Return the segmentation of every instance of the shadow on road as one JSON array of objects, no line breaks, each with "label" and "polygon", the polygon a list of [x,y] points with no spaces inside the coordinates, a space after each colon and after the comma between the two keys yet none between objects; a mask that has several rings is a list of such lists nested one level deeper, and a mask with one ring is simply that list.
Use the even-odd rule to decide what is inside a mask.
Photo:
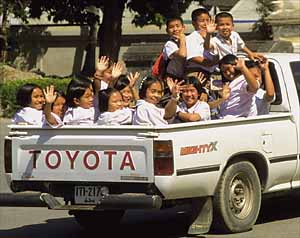
[{"label": "shadow on road", "polygon": [[258,218],[257,223],[258,224],[268,223],[274,221],[283,220],[300,217],[300,192],[294,192],[293,194],[291,193],[287,194],[284,196],[277,197],[264,199],[261,206],[261,210]]}]

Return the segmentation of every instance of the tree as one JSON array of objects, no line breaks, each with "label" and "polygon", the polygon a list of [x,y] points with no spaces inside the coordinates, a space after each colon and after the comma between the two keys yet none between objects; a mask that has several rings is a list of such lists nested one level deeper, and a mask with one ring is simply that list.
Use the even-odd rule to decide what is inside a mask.
[{"label": "tree", "polygon": [[266,17],[270,15],[276,8],[275,1],[273,0],[257,0],[257,6],[258,4],[257,11],[261,17],[255,25],[253,30],[256,31],[260,32],[265,39],[272,39],[272,29],[271,25],[266,22]]}]

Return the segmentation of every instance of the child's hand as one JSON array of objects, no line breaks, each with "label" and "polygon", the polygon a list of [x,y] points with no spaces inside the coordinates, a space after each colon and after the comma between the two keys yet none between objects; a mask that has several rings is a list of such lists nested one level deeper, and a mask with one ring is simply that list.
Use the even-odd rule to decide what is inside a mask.
[{"label": "child's hand", "polygon": [[112,78],[115,79],[119,78],[122,73],[123,67],[122,63],[118,62],[116,63],[114,63],[112,70]]},{"label": "child's hand", "polygon": [[105,56],[101,56],[98,60],[98,62],[96,62],[96,70],[102,72],[108,68],[109,64],[109,57]]},{"label": "child's hand", "polygon": [[206,79],[205,75],[201,72],[199,72],[197,76],[197,78],[201,85],[203,85],[206,80]]},{"label": "child's hand", "polygon": [[178,40],[181,41],[185,41],[185,37],[186,37],[184,33],[184,31],[180,32],[178,35],[174,35],[173,37]]},{"label": "child's hand", "polygon": [[245,62],[246,61],[242,58],[238,58],[237,63],[234,67],[236,69],[240,70],[240,71],[244,68],[246,67]]},{"label": "child's hand", "polygon": [[210,19],[208,23],[206,25],[206,29],[207,33],[211,34],[215,32],[216,30],[216,25],[214,19]]},{"label": "child's hand", "polygon": [[230,96],[231,90],[229,86],[229,83],[228,82],[224,84],[221,92],[221,96],[224,101],[228,99]]},{"label": "child's hand", "polygon": [[57,94],[54,90],[54,85],[49,85],[51,86],[47,86],[45,90],[44,88],[43,90],[45,97],[45,102],[49,104],[55,103],[54,102],[57,96]]},{"label": "child's hand", "polygon": [[179,83],[177,79],[173,80],[172,78],[168,77],[167,78],[167,84],[171,92],[172,96],[172,97],[177,98],[179,95],[182,89],[182,86],[181,86],[184,82],[185,81],[180,81]]},{"label": "child's hand", "polygon": [[140,73],[139,72],[135,72],[134,74],[130,72],[130,73],[127,77],[130,82],[129,86],[132,88],[133,88],[135,84],[137,79],[140,77]]},{"label": "child's hand", "polygon": [[260,64],[260,68],[264,71],[269,70],[269,62],[267,58],[263,58],[265,59],[261,61]]}]

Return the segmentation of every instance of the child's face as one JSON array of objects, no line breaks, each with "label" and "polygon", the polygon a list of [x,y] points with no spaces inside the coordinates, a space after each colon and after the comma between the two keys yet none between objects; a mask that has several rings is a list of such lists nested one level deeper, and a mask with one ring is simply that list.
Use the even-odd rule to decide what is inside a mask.
[{"label": "child's face", "polygon": [[173,37],[178,36],[183,33],[185,28],[183,24],[182,24],[180,20],[174,20],[170,22],[169,22],[168,26],[166,30],[169,36]]},{"label": "child's face", "polygon": [[126,87],[120,91],[121,94],[123,99],[123,103],[124,107],[128,107],[133,98],[133,96],[131,88],[128,86]]},{"label": "child's face", "polygon": [[31,96],[31,102],[29,106],[32,108],[34,108],[38,110],[42,110],[43,108],[44,103],[45,105],[45,98],[43,93],[41,89],[40,88],[37,88],[33,89]]},{"label": "child's face", "polygon": [[146,92],[145,101],[146,101],[152,104],[157,105],[162,97],[163,93],[161,84],[158,82],[154,82],[147,88]]},{"label": "child's face", "polygon": [[221,66],[221,71],[223,75],[227,80],[231,81],[235,79],[237,74],[236,70],[234,65],[230,64],[224,64],[222,65]]},{"label": "child's face", "polygon": [[115,111],[123,108],[123,100],[122,96],[120,92],[113,92],[110,96],[108,102],[108,112],[113,112]]},{"label": "child's face", "polygon": [[186,105],[188,109],[189,108],[196,104],[199,98],[199,94],[197,90],[194,86],[195,85],[190,84],[189,85],[185,85],[184,89],[182,91],[182,98]]},{"label": "child's face", "polygon": [[201,95],[199,99],[200,101],[204,102],[208,102],[208,94],[206,93],[201,93]]},{"label": "child's face", "polygon": [[60,117],[62,117],[64,115],[65,109],[65,103],[66,101],[64,97],[60,96],[58,96],[54,102],[53,105],[52,112],[59,116]]},{"label": "child's face", "polygon": [[229,17],[221,17],[220,19],[219,17],[217,24],[217,28],[218,32],[223,38],[228,39],[230,36],[234,26],[231,18]]},{"label": "child's face", "polygon": [[204,14],[202,14],[198,16],[197,15],[196,21],[193,21],[192,23],[195,29],[195,30],[200,31],[206,31],[206,27],[209,22],[210,18],[208,14],[202,13]]},{"label": "child's face", "polygon": [[76,105],[86,109],[88,109],[92,107],[93,107],[93,96],[94,96],[92,88],[91,87],[86,89],[84,94],[78,99],[74,99],[74,101]]}]

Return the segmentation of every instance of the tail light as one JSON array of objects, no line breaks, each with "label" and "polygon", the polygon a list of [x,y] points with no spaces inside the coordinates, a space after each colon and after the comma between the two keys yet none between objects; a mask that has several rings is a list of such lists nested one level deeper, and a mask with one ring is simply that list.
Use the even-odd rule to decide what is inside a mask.
[{"label": "tail light", "polygon": [[154,155],[154,174],[157,175],[172,175],[174,172],[173,150],[172,142],[173,141],[170,140],[166,141],[154,141],[153,153]]},{"label": "tail light", "polygon": [[4,156],[5,172],[8,173],[12,173],[12,142],[11,138],[7,137],[5,138],[4,147]]}]

